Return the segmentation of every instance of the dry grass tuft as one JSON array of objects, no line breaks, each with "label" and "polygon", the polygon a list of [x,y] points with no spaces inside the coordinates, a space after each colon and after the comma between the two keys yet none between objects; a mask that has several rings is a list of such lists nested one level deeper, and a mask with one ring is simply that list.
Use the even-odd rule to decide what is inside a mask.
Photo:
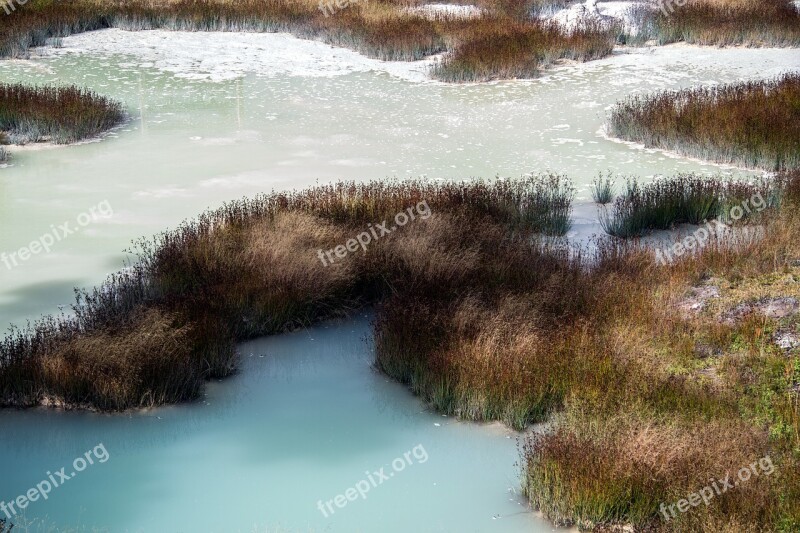
[{"label": "dry grass tuft", "polygon": [[0,130],[4,135],[2,142],[14,144],[24,144],[30,142],[49,141],[60,144],[75,142],[96,136],[121,123],[124,119],[124,113],[120,104],[89,91],[82,90],[76,87],[26,87],[22,85],[12,85],[0,84]]},{"label": "dry grass tuft", "polygon": [[432,74],[440,80],[451,82],[476,82],[500,79],[531,78],[560,60],[587,61],[604,57],[611,53],[615,42],[615,33],[596,28],[585,28],[567,34],[557,26],[538,21],[512,22],[502,19],[485,18],[480,28],[470,27],[455,37],[455,46],[452,52],[436,65]]},{"label": "dry grass tuft", "polygon": [[781,505],[772,480],[764,474],[716,498],[709,507],[694,508],[667,523],[657,512],[661,503],[669,505],[710,484],[710,478],[723,479],[765,456],[768,446],[766,435],[737,420],[687,423],[638,419],[634,414],[620,414],[603,420],[601,424],[584,413],[564,424],[560,424],[554,432],[536,436],[528,440],[525,449],[527,475],[525,489],[532,502],[558,523],[590,529],[609,524],[627,522],[636,530],[709,531],[706,526],[712,523],[728,530],[741,525],[751,531],[770,521],[770,513],[778,511]]},{"label": "dry grass tuft", "polygon": [[616,106],[611,113],[610,128],[612,134],[624,139],[643,143],[646,147],[671,150],[693,157],[725,163],[775,170],[800,168],[800,74],[787,74],[775,80],[741,83],[710,88],[687,89],[675,92],[663,92],[648,96],[634,96]]},{"label": "dry grass tuft", "polygon": [[793,5],[791,0],[693,0],[682,6],[675,6],[670,14],[666,15],[658,11],[655,16],[653,37],[663,44],[680,41],[701,45],[724,46],[740,45],[751,46],[797,46],[800,42],[800,11]]}]

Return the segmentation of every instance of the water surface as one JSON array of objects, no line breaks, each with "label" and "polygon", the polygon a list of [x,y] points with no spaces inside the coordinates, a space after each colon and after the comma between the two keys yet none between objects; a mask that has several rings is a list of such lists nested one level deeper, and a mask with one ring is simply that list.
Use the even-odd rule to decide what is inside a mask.
[{"label": "water surface", "polygon": [[[450,179],[516,177],[528,172],[555,171],[567,174],[579,188],[579,198],[588,199],[588,185],[600,170],[647,177],[683,172],[719,172],[721,168],[609,141],[600,132],[610,105],[632,93],[768,76],[800,67],[800,55],[793,50],[661,48],[565,68],[537,80],[471,85],[451,85],[415,81],[407,66],[357,60],[349,53],[278,35],[150,32],[117,32],[110,30],[68,38],[55,56],[28,61],[0,61],[0,81],[77,84],[124,102],[133,120],[102,142],[44,150],[15,151],[12,166],[0,170],[0,253],[13,253],[60,225],[104,201],[113,209],[114,217],[98,220],[55,245],[50,254],[38,254],[10,270],[0,261],[0,324],[18,323],[72,301],[72,287],[92,285],[119,267],[131,240],[155,234],[224,201],[253,194],[342,180],[419,177]],[[405,72],[401,77],[374,68]]]},{"label": "water surface", "polygon": [[[132,120],[99,142],[42,150],[13,150],[13,164],[0,170],[0,253],[11,254],[67,222],[77,231],[11,269],[0,262],[0,324],[20,323],[72,301],[72,287],[93,285],[120,267],[131,240],[177,226],[183,219],[237,197],[337,180],[386,178],[465,179],[551,170],[569,174],[586,200],[591,179],[601,170],[650,177],[683,171],[718,172],[721,168],[609,141],[600,133],[609,105],[631,93],[774,75],[786,69],[800,69],[800,57],[791,50],[712,50],[681,47],[619,55],[587,65],[564,68],[535,81],[452,86],[422,81],[407,66],[370,64],[342,51],[313,48],[279,36],[103,32],[65,39],[65,49],[32,61],[0,61],[0,82],[79,84],[124,102]],[[499,426],[463,424],[430,412],[401,386],[374,371],[367,317],[243,344],[241,373],[227,381],[210,383],[203,402],[117,416],[40,410],[0,412],[0,501],[10,501],[102,442],[111,458],[94,465],[25,510],[33,532],[69,528],[117,531],[420,531],[485,532],[549,531],[552,526],[534,517],[518,494],[517,435]],[[429,459],[416,462],[326,519],[317,507],[419,445]],[[80,216],[101,204],[114,212],[77,229]],[[576,232],[588,232],[591,214],[585,205],[577,210]]]},{"label": "water surface", "polygon": [[[465,424],[429,411],[403,387],[375,371],[368,316],[358,316],[351,320],[327,323],[310,329],[241,344],[242,368],[237,376],[209,385],[203,401],[122,416],[50,411],[0,411],[0,500],[8,502],[65,466],[71,474],[73,461],[102,442],[109,457],[105,463],[96,462],[50,493],[48,500],[32,502],[25,511],[34,531],[45,531],[47,526],[85,530],[163,532],[287,532],[534,532],[550,531],[553,527],[533,516],[519,493],[517,434],[498,425]],[[326,517],[318,509],[318,500],[328,501],[370,476],[375,480],[365,498],[353,500]],[[405,453],[421,446],[409,462],[402,459]],[[371,474],[383,468],[388,480]]]}]

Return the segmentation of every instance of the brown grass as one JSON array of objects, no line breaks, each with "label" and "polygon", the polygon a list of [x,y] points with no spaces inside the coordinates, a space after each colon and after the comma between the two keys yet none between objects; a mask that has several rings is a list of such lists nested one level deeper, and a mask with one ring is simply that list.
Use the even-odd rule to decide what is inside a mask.
[{"label": "brown grass", "polygon": [[714,499],[710,505],[692,509],[670,523],[654,512],[662,503],[669,505],[710,484],[710,478],[723,479],[741,468],[761,459],[768,448],[766,435],[735,419],[688,423],[665,420],[642,419],[630,414],[621,414],[599,421],[591,413],[582,412],[559,425],[555,431],[529,440],[525,450],[529,475],[526,488],[534,504],[563,524],[576,524],[588,530],[616,523],[631,523],[635,530],[698,531],[760,531],[762,526],[772,522],[770,513],[779,513],[781,504],[772,479],[763,474]]},{"label": "brown grass", "polygon": [[73,142],[97,136],[121,123],[125,117],[121,104],[91,92],[74,87],[28,87],[18,84],[14,85],[0,84],[0,143],[24,144],[28,142],[50,141],[61,144]]},{"label": "brown grass", "polygon": [[131,325],[75,338],[41,361],[41,379],[47,392],[44,401],[64,406],[92,406],[102,410],[111,408],[131,398],[137,398],[136,404],[145,407],[172,403],[196,396],[205,381],[200,372],[187,370],[191,352],[190,334],[198,334],[185,327],[175,328],[176,318],[152,308],[131,319]]},{"label": "brown grass", "polygon": [[787,74],[775,80],[739,83],[708,88],[698,88],[663,92],[645,96],[634,96],[616,106],[612,111],[610,119],[611,133],[624,139],[643,143],[648,147],[672,150],[688,156],[751,167],[779,170],[800,167],[800,74]]},{"label": "brown grass", "polygon": [[654,37],[662,44],[679,41],[702,45],[723,46],[739,45],[752,46],[798,46],[800,42],[800,13],[789,0],[693,0],[682,6],[676,6],[668,15],[658,12],[654,22]]},{"label": "brown grass", "polygon": [[[601,239],[595,251],[572,251],[540,233],[529,221],[547,219],[538,210],[561,210],[571,188],[559,185],[566,197],[543,197],[542,184],[552,183],[552,175],[525,180],[436,185],[424,182],[345,184],[234,202],[141,246],[141,263],[78,301],[75,319],[50,319],[7,337],[0,347],[0,393],[4,405],[26,406],[42,403],[122,409],[197,396],[201,380],[235,371],[234,341],[282,331],[369,304],[376,305],[375,334],[378,368],[408,386],[438,410],[472,420],[501,420],[518,429],[549,418],[552,429],[529,442],[523,452],[524,490],[549,519],[599,530],[628,523],[640,531],[791,531],[800,525],[799,426],[800,353],[786,353],[771,342],[777,328],[800,328],[800,315],[781,320],[752,315],[731,323],[719,321],[724,309],[713,307],[687,316],[680,304],[691,286],[712,282],[722,288],[725,307],[739,304],[738,299],[782,294],[775,275],[799,275],[800,173],[781,176],[782,208],[764,220],[760,239],[711,243],[699,254],[685,256],[670,266],[656,267],[651,251],[629,241]],[[659,514],[659,503],[668,504],[768,454],[776,469],[667,523]],[[412,223],[325,268],[318,260],[317,249],[328,249],[425,199],[433,216]],[[727,288],[757,285],[760,291]]]},{"label": "brown grass", "polygon": [[[183,395],[166,395],[162,381],[154,381],[152,394],[142,395],[138,387],[147,387],[147,380],[129,389],[121,389],[117,379],[138,381],[141,371],[134,356],[115,359],[107,374],[92,374],[92,380],[64,379],[57,386],[39,371],[51,364],[63,369],[65,360],[77,361],[84,352],[80,349],[99,335],[111,351],[119,337],[119,354],[133,354],[126,331],[145,326],[148,309],[159,309],[177,331],[190,331],[189,358],[174,357],[174,364],[186,371],[165,370],[164,380],[183,374],[201,379],[226,376],[235,369],[234,341],[299,327],[377,301],[395,285],[432,284],[438,279],[452,283],[448,269],[436,276],[433,269],[416,273],[410,268],[413,250],[403,251],[402,231],[373,243],[366,252],[354,252],[345,260],[324,267],[317,251],[330,249],[361,233],[369,223],[377,223],[424,200],[447,216],[458,216],[464,223],[451,247],[513,250],[504,241],[509,231],[523,235],[549,230],[547,213],[552,211],[561,216],[571,200],[571,188],[559,186],[557,177],[545,176],[521,181],[439,185],[417,182],[400,183],[340,184],[287,195],[277,194],[231,203],[150,241],[139,242],[140,262],[92,291],[80,293],[74,308],[75,317],[48,317],[26,329],[7,336],[0,346],[0,405],[29,406],[45,401],[65,404],[86,403],[102,409],[123,409],[196,397],[198,389],[194,379],[170,385],[176,389],[185,384]],[[494,220],[491,231],[474,235],[465,229],[474,221]],[[418,221],[404,230],[410,236],[428,221]],[[392,244],[400,245],[396,260],[387,259]],[[544,184],[553,184],[563,197],[544,189]],[[64,346],[71,346],[72,360],[63,354]],[[471,266],[471,274],[481,274],[479,263]]]},{"label": "brown grass", "polygon": [[[800,510],[797,506],[799,459],[797,384],[800,380],[800,356],[796,350],[787,354],[772,344],[772,333],[779,328],[797,328],[800,316],[781,320],[752,315],[731,325],[720,322],[722,312],[752,298],[779,297],[796,294],[776,281],[798,269],[791,266],[800,258],[800,247],[794,237],[800,229],[795,188],[800,175],[794,173],[781,217],[769,220],[762,238],[734,243],[712,242],[701,254],[688,257],[671,267],[649,270],[646,276],[617,279],[605,286],[604,295],[615,303],[605,316],[592,310],[591,342],[571,352],[573,365],[594,351],[598,369],[609,366],[617,369],[608,380],[574,379],[554,431],[530,439],[526,448],[526,490],[535,506],[556,522],[601,531],[612,524],[631,524],[634,531],[759,531],[795,531],[800,525]],[[703,505],[666,522],[658,511],[661,503],[669,505],[709,484],[709,477],[719,479],[769,454],[776,467],[774,474],[753,479]],[[709,302],[707,309],[686,317],[679,304],[690,286],[705,283],[719,287],[723,298]]]},{"label": "brown grass", "polygon": [[444,58],[434,69],[433,73],[438,79],[451,82],[473,82],[500,79],[530,78],[536,76],[543,70],[561,60],[587,61],[604,57],[610,54],[616,41],[612,33],[598,28],[586,28],[566,34],[557,26],[536,21],[512,22],[506,19],[487,18],[479,25],[471,25],[455,36],[453,52]]},{"label": "brown grass", "polygon": [[532,6],[527,2],[508,1],[491,3],[486,16],[468,20],[446,17],[430,20],[408,11],[409,3],[376,1],[354,3],[327,16],[319,8],[319,2],[278,0],[246,0],[239,2],[224,0],[175,0],[156,2],[145,1],[81,0],[69,3],[33,0],[8,16],[0,19],[0,57],[25,57],[30,47],[45,44],[46,39],[99,28],[114,27],[133,30],[158,28],[195,31],[286,31],[304,38],[310,38],[353,49],[370,56],[386,60],[417,60],[430,55],[448,51],[447,60],[433,71],[433,75],[449,81],[468,81],[509,77],[532,77],[558,59],[588,60],[607,55],[613,46],[614,36],[602,31],[588,29],[572,36],[527,17]]}]

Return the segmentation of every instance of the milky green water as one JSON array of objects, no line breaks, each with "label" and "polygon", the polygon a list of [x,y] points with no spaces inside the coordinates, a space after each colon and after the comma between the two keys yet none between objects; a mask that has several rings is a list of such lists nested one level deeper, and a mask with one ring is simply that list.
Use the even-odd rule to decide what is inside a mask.
[{"label": "milky green water", "polygon": [[[243,357],[241,372],[231,379],[209,384],[205,398],[197,403],[120,416],[44,411],[0,411],[0,498],[7,502],[47,479],[46,472],[75,473],[73,461],[102,442],[109,459],[90,466],[25,509],[33,531],[50,531],[41,525],[114,531],[177,532],[211,531],[216,532],[363,532],[450,531],[544,532],[552,529],[532,515],[519,495],[517,434],[499,426],[466,424],[432,413],[402,387],[372,369],[373,356],[367,319],[360,316],[347,322],[326,324],[306,331],[249,342],[239,347]],[[318,508],[318,502],[331,500],[364,480],[370,489],[325,516]],[[403,458],[411,450],[410,462]]]},{"label": "milky green water", "polygon": [[[68,221],[75,232],[10,268],[0,261],[0,324],[20,323],[72,301],[72,287],[93,285],[121,266],[129,241],[176,226],[181,220],[240,196],[344,179],[398,178],[463,179],[551,170],[568,173],[585,200],[590,179],[603,170],[650,177],[680,171],[717,172],[719,168],[607,141],[599,132],[608,106],[631,92],[738,79],[800,63],[784,51],[722,51],[718,54],[677,53],[614,59],[584,68],[561,70],[538,81],[459,86],[412,82],[373,71],[323,77],[246,71],[234,80],[188,79],[130,55],[66,55],[26,62],[0,62],[0,82],[76,83],[125,102],[132,120],[100,142],[50,149],[13,151],[12,165],[0,170],[0,253],[13,254]],[[243,344],[241,373],[222,383],[210,383],[204,402],[121,416],[45,411],[0,411],[0,501],[12,500],[101,442],[109,452],[109,461],[92,466],[25,510],[31,532],[79,527],[113,531],[499,531],[550,531],[550,525],[535,518],[518,495],[517,435],[501,428],[458,423],[429,412],[402,387],[373,371],[367,318]],[[328,501],[420,444],[429,459],[415,463],[326,518],[317,508],[318,500]],[[82,214],[99,205],[114,213],[81,226]]]},{"label": "milky green water", "polygon": [[[119,267],[129,241],[176,226],[183,219],[237,197],[343,179],[426,177],[430,179],[468,179],[472,177],[515,177],[524,173],[551,170],[566,173],[576,183],[580,200],[589,198],[588,185],[600,170],[648,177],[682,171],[719,172],[719,168],[611,142],[599,133],[610,105],[633,92],[735,80],[749,76],[770,75],[790,67],[800,69],[800,55],[791,50],[697,50],[676,48],[648,54],[624,55],[572,69],[564,69],[535,81],[462,86],[409,82],[385,73],[365,72],[323,77],[299,75],[268,76],[245,72],[237,79],[218,81],[187,79],[155,67],[154,63],[122,55],[73,54],[27,62],[0,62],[0,81],[77,84],[123,101],[132,118],[128,124],[101,142],[44,150],[15,151],[12,166],[0,170],[0,252],[13,253],[68,221],[75,227],[78,216],[106,200],[115,216],[95,221],[51,248],[9,269],[0,261],[0,324],[16,323],[72,301],[72,286],[91,285]],[[222,54],[227,48],[210,48],[207,55]],[[160,42],[145,44],[152,48],[168,46]]]}]

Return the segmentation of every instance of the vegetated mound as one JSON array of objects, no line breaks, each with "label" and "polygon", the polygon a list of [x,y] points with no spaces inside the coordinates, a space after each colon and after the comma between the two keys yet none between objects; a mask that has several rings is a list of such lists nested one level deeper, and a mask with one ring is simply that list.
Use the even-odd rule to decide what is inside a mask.
[{"label": "vegetated mound", "polygon": [[656,39],[662,44],[680,41],[701,45],[724,46],[742,45],[749,46],[800,46],[800,8],[791,0],[696,0],[680,3],[675,0],[664,0],[659,5],[660,9],[652,12],[650,23],[644,25],[646,33],[643,37]]},{"label": "vegetated mound", "polygon": [[[523,451],[525,472],[524,489],[534,506],[557,523],[595,531],[620,530],[671,532],[783,532],[800,530],[800,456],[800,343],[795,342],[800,323],[797,307],[800,249],[795,236],[800,229],[800,171],[783,173],[782,200],[758,221],[761,232],[742,234],[734,240],[710,239],[700,248],[658,268],[637,267],[627,253],[615,261],[617,268],[605,271],[605,291],[585,325],[566,327],[546,339],[560,347],[565,336],[569,351],[552,359],[567,358],[570,368],[589,367],[569,390],[550,431],[529,438]],[[696,193],[698,187],[686,185],[683,190]]]},{"label": "vegetated mound", "polygon": [[773,80],[747,82],[719,86],[660,92],[652,95],[634,96],[616,105],[612,111],[609,122],[610,133],[623,139],[642,143],[647,147],[671,150],[685,155],[718,162],[771,170],[800,168],[800,73],[790,73]]},{"label": "vegetated mound", "polygon": [[[710,239],[703,248],[658,268],[651,251],[623,239],[600,238],[593,253],[568,248],[553,237],[567,233],[573,189],[563,176],[546,175],[511,181],[454,183],[404,182],[347,183],[233,202],[139,245],[140,261],[93,291],[79,293],[73,316],[51,317],[9,335],[0,344],[0,402],[5,406],[57,405],[116,410],[198,398],[205,379],[226,376],[236,369],[235,343],[246,338],[283,331],[374,303],[377,368],[406,384],[436,409],[470,420],[501,420],[518,429],[553,416],[553,431],[535,437],[524,450],[525,493],[551,520],[599,529],[615,524],[656,531],[790,531],[800,526],[800,459],[795,452],[800,444],[800,354],[773,342],[773,332],[800,328],[797,315],[737,314],[736,320],[722,321],[710,311],[687,317],[680,304],[688,288],[703,280],[721,280],[715,293],[735,308],[744,297],[768,298],[795,284],[776,283],[776,276],[800,276],[800,171],[783,173],[777,182],[781,199],[758,219],[762,232],[733,242]],[[746,483],[704,506],[664,518],[659,503],[669,504],[702,489],[707,479],[766,459],[776,472],[762,470]],[[682,177],[678,189],[696,192],[694,182]],[[742,283],[757,288],[758,294],[741,291]]]},{"label": "vegetated mound", "polygon": [[0,131],[3,135],[2,143],[21,144],[32,142],[48,141],[59,144],[71,143],[93,137],[114,127],[124,121],[125,115],[121,104],[93,92],[72,86],[66,87],[30,87],[19,84],[0,84]]},{"label": "vegetated mound", "polygon": [[[194,398],[205,378],[225,376],[235,367],[234,342],[250,337],[283,331],[381,299],[389,292],[442,281],[436,292],[488,282],[500,283],[508,276],[516,279],[521,273],[500,262],[515,256],[513,242],[536,232],[561,236],[568,231],[573,190],[564,178],[548,175],[511,182],[436,184],[425,182],[343,184],[287,194],[275,194],[234,202],[149,241],[142,241],[138,249],[141,260],[89,293],[80,293],[71,317],[48,317],[24,331],[16,331],[0,343],[0,405],[30,406],[46,401],[62,405],[87,405],[112,410],[160,404]],[[399,227],[404,210],[413,206],[434,209],[454,233],[435,235],[442,240],[442,264],[407,264],[387,258],[416,238],[424,249],[441,223],[413,222],[410,227]],[[366,231],[373,243],[343,260],[339,256],[347,242]],[[479,276],[483,259],[495,266]]]}]

